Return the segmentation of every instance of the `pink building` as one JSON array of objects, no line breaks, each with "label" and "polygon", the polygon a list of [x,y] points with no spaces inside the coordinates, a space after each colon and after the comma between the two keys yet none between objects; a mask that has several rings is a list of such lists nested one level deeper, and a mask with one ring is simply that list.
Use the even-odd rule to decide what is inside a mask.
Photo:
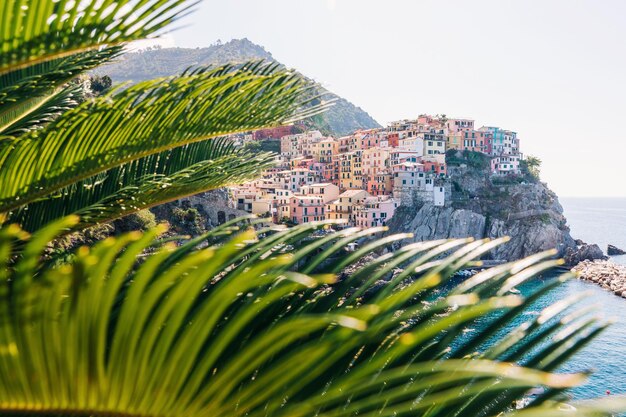
[{"label": "pink building", "polygon": [[455,132],[469,130],[474,130],[474,120],[468,119],[447,119],[446,126],[449,132]]},{"label": "pink building", "polygon": [[386,169],[389,165],[389,161],[390,153],[388,149],[377,147],[374,147],[367,149],[362,152],[362,164],[361,166],[363,175],[373,175],[382,170]]},{"label": "pink building", "polygon": [[519,164],[521,158],[519,154],[514,155],[505,155],[499,156],[492,158],[491,163],[491,169],[492,173],[498,175],[519,174],[520,172]]},{"label": "pink building", "polygon": [[350,136],[345,136],[338,139],[337,140],[339,144],[338,145],[338,152],[340,153],[344,153],[349,151],[349,148],[352,141],[352,137]]},{"label": "pink building", "polygon": [[299,224],[317,221],[324,220],[325,216],[324,211],[325,205],[321,197],[300,195],[295,195],[290,198],[290,213],[291,219],[294,223]]},{"label": "pink building", "polygon": [[365,198],[362,203],[355,206],[355,225],[358,227],[365,228],[381,226],[385,226],[388,220],[394,215],[395,211],[399,204],[398,201],[388,196],[375,196]]},{"label": "pink building", "polygon": [[375,147],[381,146],[381,143],[387,141],[387,135],[385,131],[380,129],[369,129],[371,130],[360,131],[358,136],[360,136],[360,149],[366,150]]},{"label": "pink building", "polygon": [[318,197],[322,199],[325,204],[331,201],[335,200],[339,197],[340,191],[338,186],[331,183],[318,183],[316,184],[302,186],[301,191],[302,195],[313,196]]},{"label": "pink building", "polygon": [[392,174],[388,170],[384,170],[376,173],[377,174],[368,175],[366,179],[366,189],[368,193],[374,196],[385,195],[390,195],[393,190],[393,183]]},{"label": "pink building", "polygon": [[422,162],[424,170],[423,172],[436,174],[440,176],[444,176],[447,174],[447,170],[446,163],[441,160],[438,160],[438,158],[423,158]]}]

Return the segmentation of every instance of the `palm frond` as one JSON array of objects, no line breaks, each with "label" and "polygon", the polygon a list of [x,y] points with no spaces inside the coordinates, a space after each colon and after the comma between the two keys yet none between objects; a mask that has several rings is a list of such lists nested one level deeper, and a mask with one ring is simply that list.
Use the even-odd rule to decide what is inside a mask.
[{"label": "palm frond", "polygon": [[[0,212],[9,212],[70,185],[131,161],[191,143],[236,132],[245,131],[286,122],[303,105],[298,96],[310,87],[296,75],[286,71],[277,71],[275,66],[258,63],[238,68],[228,66],[210,70],[202,69],[176,77],[141,83],[121,92],[116,92],[88,101],[64,114],[42,130],[32,132],[18,140],[0,140]],[[304,117],[324,109],[323,105],[304,110],[298,117]]]},{"label": "palm frond", "polygon": [[57,89],[49,94],[32,98],[21,102],[19,106],[13,107],[12,112],[4,114],[0,116],[0,135],[3,135],[16,137],[24,134],[31,130],[43,128],[47,124],[51,122],[65,112],[78,105],[83,88],[79,85],[69,85],[65,87]]},{"label": "palm frond", "polygon": [[20,224],[25,230],[33,231],[52,221],[73,213],[82,217],[76,228],[81,229],[97,223],[103,223],[146,208],[191,195],[228,185],[239,184],[257,177],[274,163],[274,155],[270,153],[252,154],[234,149],[232,141],[223,137],[190,144],[131,162],[68,187],[52,195],[21,208],[8,216],[7,221]]},{"label": "palm frond", "polygon": [[[99,50],[86,52],[33,65],[0,75],[0,136],[9,137],[17,137],[24,132],[17,130],[7,130],[7,127],[11,126],[17,121],[24,118],[35,109],[43,113],[48,112],[44,106],[48,105],[52,98],[60,94],[60,88],[76,76],[113,58],[121,52],[121,47],[112,47]],[[41,127],[50,121],[42,119]]]},{"label": "palm frond", "polygon": [[181,0],[107,0],[90,2],[62,0],[5,0],[2,4],[1,20],[3,29],[0,33],[0,74],[43,62],[99,48],[105,45],[115,45],[157,34],[165,26],[171,23],[196,2]]},{"label": "palm frond", "polygon": [[[444,416],[494,415],[505,411],[517,415],[548,415],[564,406],[553,399],[530,405],[516,413],[510,404],[538,385],[559,392],[581,383],[585,374],[555,374],[544,371],[558,358],[604,325],[583,313],[560,329],[563,337],[543,340],[541,352],[525,355],[516,362],[532,364],[528,367],[491,360],[523,347],[526,339],[511,339],[499,318],[529,304],[523,297],[501,293],[497,290],[550,267],[541,257],[500,267],[494,274],[486,272],[469,284],[455,284],[452,273],[492,247],[489,242],[446,241],[414,244],[369,262],[354,258],[346,265],[345,241],[359,230],[344,231],[320,238],[315,232],[329,223],[314,223],[287,230],[269,226],[256,231],[249,229],[225,238],[224,233],[235,232],[232,222],[182,247],[165,244],[138,263],[137,256],[155,245],[158,229],[145,234],[131,233],[79,250],[71,264],[53,268],[39,260],[48,240],[79,221],[73,216],[41,229],[30,238],[14,225],[0,229],[1,294],[3,298],[0,326],[0,412],[9,413],[147,416],[392,416],[399,415]],[[625,406],[624,402],[581,406],[581,415],[606,415]],[[453,358],[454,347],[470,343],[483,333],[488,335],[469,356]],[[531,339],[554,324],[553,320],[528,323],[524,330]],[[547,319],[573,307],[573,301],[543,313]],[[398,279],[393,270],[400,264],[408,272]],[[300,265],[314,265],[307,274],[296,272]],[[470,324],[478,334],[470,338],[463,331]],[[10,254],[27,240],[17,259]],[[213,242],[204,249],[193,249],[201,241]],[[506,343],[509,347],[499,354],[498,343]],[[361,296],[350,295],[366,286]],[[371,274],[382,278],[368,283]]]}]

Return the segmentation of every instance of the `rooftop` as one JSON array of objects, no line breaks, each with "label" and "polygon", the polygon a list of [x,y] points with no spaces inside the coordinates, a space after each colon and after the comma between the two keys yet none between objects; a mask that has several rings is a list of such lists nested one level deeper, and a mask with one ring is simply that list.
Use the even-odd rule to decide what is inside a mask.
[{"label": "rooftop", "polygon": [[352,197],[364,192],[366,191],[359,189],[349,189],[342,193],[339,197]]},{"label": "rooftop", "polygon": [[329,183],[317,183],[315,184],[311,184],[303,186],[304,187],[325,187],[332,186],[335,184]]}]

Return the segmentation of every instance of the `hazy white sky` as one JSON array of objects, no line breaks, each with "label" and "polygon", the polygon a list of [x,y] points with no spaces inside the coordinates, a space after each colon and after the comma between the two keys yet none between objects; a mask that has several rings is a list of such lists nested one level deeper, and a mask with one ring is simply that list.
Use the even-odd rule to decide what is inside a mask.
[{"label": "hazy white sky", "polygon": [[182,21],[185,26],[172,34],[177,47],[204,47],[216,41],[245,37],[263,46],[280,61],[318,80],[330,89],[366,110],[381,123],[425,113],[444,113],[451,117],[472,117],[481,125],[495,125],[518,131],[524,153],[538,156],[544,161],[542,177],[561,196],[626,196],[626,79],[626,0],[226,0],[205,0],[194,14]]}]

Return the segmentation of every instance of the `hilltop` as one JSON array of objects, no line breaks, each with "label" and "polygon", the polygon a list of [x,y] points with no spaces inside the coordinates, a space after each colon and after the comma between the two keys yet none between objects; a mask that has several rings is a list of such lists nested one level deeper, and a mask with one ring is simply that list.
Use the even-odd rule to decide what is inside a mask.
[{"label": "hilltop", "polygon": [[[114,62],[98,68],[97,73],[101,75],[109,75],[114,82],[129,82],[134,83],[155,78],[179,74],[189,67],[217,65],[222,65],[228,63],[239,63],[261,59],[273,62],[278,62],[271,54],[262,47],[244,38],[233,40],[223,44],[218,43],[205,48],[150,48],[140,51],[127,53],[123,55]],[[330,134],[340,136],[348,134],[358,129],[380,128],[380,125],[368,113],[346,100],[334,94],[330,93],[327,98],[336,100],[335,105],[314,121],[317,128]]]}]

